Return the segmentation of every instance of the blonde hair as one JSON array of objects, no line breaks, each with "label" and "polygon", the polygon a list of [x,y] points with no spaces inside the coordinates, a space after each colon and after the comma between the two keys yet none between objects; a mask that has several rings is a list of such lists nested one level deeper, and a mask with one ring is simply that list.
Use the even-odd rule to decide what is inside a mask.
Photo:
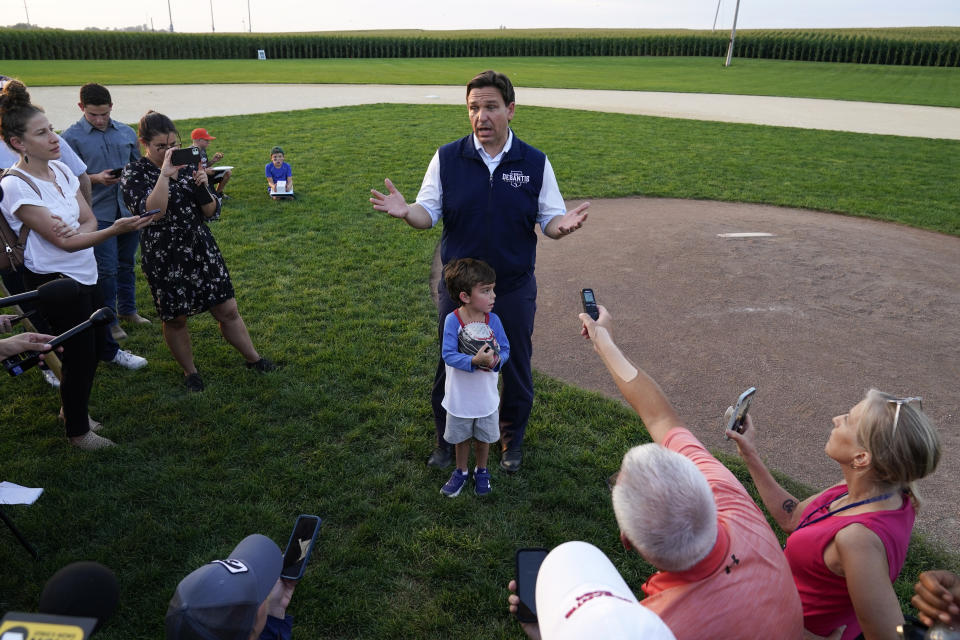
[{"label": "blonde hair", "polygon": [[[916,507],[921,501],[914,486],[915,481],[927,476],[936,469],[940,456],[940,440],[934,424],[923,411],[895,396],[875,389],[869,389],[865,398],[866,402],[858,424],[858,442],[871,454],[871,466],[878,482],[900,485],[910,493]],[[897,415],[898,402],[901,403]]]}]

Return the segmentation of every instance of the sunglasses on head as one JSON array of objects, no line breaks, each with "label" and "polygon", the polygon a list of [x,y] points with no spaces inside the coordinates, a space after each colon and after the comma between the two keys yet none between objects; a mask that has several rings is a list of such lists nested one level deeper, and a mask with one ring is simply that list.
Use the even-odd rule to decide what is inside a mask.
[{"label": "sunglasses on head", "polygon": [[887,402],[896,404],[896,408],[892,432],[895,436],[897,429],[901,407],[905,404],[916,404],[918,409],[922,411],[922,397],[906,397],[904,398],[891,398],[887,400]]}]

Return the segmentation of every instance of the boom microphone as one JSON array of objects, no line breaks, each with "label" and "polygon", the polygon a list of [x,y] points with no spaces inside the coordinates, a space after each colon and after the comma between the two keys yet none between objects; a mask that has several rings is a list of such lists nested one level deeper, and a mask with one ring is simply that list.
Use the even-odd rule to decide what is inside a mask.
[{"label": "boom microphone", "polygon": [[0,299],[0,307],[7,307],[17,305],[23,302],[30,302],[38,299],[41,304],[60,302],[65,303],[70,302],[79,295],[79,286],[77,282],[67,277],[45,283],[33,291],[26,292]]},{"label": "boom microphone", "polygon": [[[84,331],[94,326],[102,326],[110,323],[116,318],[114,313],[108,306],[93,312],[88,320],[83,322],[54,338],[47,343],[54,349],[67,340]],[[11,376],[17,376],[39,363],[43,354],[36,351],[26,351],[3,360],[3,366]],[[53,284],[60,281],[55,281],[47,284]]]}]

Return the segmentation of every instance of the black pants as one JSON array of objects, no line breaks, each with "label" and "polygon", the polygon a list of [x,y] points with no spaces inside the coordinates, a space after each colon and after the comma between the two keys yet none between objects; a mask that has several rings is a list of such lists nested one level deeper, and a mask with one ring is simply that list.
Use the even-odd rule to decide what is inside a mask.
[{"label": "black pants", "polygon": [[[82,436],[89,430],[88,417],[88,404],[99,359],[98,354],[106,342],[107,326],[98,326],[81,332],[62,344],[63,350],[59,355],[62,363],[62,374],[60,392],[68,437]],[[59,301],[39,305],[39,312],[53,334],[59,334],[87,320],[94,311],[104,306],[99,287],[95,285],[79,285],[79,295],[75,300]],[[61,278],[61,274],[35,274],[25,270],[24,283],[27,290],[32,290],[45,283]]]}]

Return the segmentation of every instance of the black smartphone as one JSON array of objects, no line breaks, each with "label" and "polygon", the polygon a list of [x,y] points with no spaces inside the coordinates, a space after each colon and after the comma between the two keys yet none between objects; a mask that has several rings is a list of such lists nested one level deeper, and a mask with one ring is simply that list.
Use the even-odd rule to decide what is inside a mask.
[{"label": "black smartphone", "polygon": [[123,168],[116,168],[111,170],[110,169],[110,174],[114,177],[120,177],[123,171]]},{"label": "black smartphone", "polygon": [[171,163],[176,166],[185,165],[198,165],[200,161],[200,150],[196,147],[192,147],[182,148],[184,149],[175,149],[171,155]]},{"label": "black smartphone", "polygon": [[726,429],[735,431],[739,433],[743,433],[744,427],[744,422],[750,406],[753,396],[756,392],[756,387],[750,387],[739,396],[734,406],[734,410],[726,426]]},{"label": "black smartphone", "polygon": [[285,579],[296,580],[302,578],[309,560],[322,520],[317,516],[303,514],[298,517],[295,524],[283,556],[283,568],[280,576]]},{"label": "black smartphone", "polygon": [[156,214],[160,212],[160,209],[153,209],[144,212],[139,215],[141,218],[150,216]]},{"label": "black smartphone", "polygon": [[589,288],[581,289],[581,299],[584,312],[588,314],[595,322],[599,316],[599,312],[593,290]]},{"label": "black smartphone", "polygon": [[540,567],[548,552],[546,548],[525,548],[516,550],[516,578],[517,588],[516,592],[519,598],[519,603],[516,615],[517,620],[521,622],[537,622],[536,602],[535,598],[536,590],[536,582]]}]

